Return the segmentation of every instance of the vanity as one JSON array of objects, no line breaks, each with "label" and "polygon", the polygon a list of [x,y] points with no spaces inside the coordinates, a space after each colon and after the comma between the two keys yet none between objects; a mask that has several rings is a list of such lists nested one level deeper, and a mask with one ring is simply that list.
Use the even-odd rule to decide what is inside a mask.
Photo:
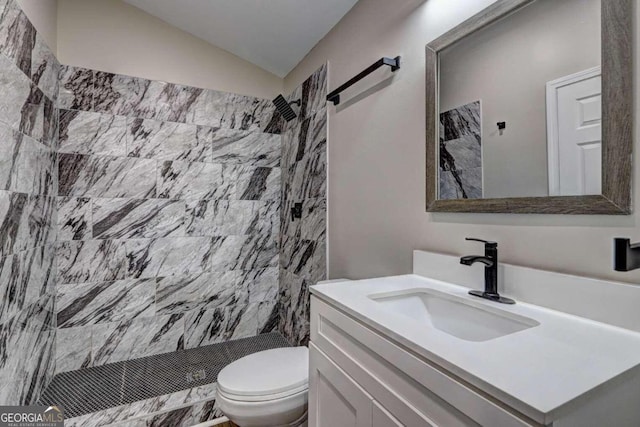
[{"label": "vanity", "polygon": [[[629,309],[640,301],[640,289],[632,286],[507,265],[500,265],[500,282],[510,284],[501,290],[518,302],[512,306],[470,296],[469,289],[482,289],[482,266],[464,267],[455,256],[416,251],[414,255],[414,274],[365,280],[322,283],[311,288],[311,317],[309,421],[311,427],[336,426],[380,427],[401,426],[555,426],[640,426],[640,316]],[[619,307],[618,313],[612,313],[602,306]],[[580,288],[583,292],[572,301],[571,294]]]},{"label": "vanity", "polygon": [[[473,426],[640,427],[640,287],[497,263],[497,243],[484,241],[485,255],[456,256],[414,251],[413,274],[364,280],[321,283],[311,288],[309,423],[311,427]],[[426,45],[426,210],[442,217],[443,213],[630,215],[631,211],[633,125],[632,0],[498,0],[478,14]]]}]

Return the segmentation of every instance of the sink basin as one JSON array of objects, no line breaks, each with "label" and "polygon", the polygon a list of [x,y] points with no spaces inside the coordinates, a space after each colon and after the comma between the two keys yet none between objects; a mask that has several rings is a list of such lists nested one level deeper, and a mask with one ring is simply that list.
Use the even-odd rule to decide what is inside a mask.
[{"label": "sink basin", "polygon": [[481,304],[452,295],[433,290],[416,289],[398,292],[369,295],[369,298],[375,301],[389,311],[408,318],[415,322],[421,322],[463,340],[477,342],[486,341],[528,329],[540,325],[535,320]]}]

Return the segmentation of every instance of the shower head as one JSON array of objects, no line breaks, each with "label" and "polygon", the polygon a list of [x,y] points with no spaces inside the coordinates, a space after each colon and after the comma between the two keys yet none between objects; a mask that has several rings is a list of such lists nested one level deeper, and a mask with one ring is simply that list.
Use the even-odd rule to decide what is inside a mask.
[{"label": "shower head", "polygon": [[292,108],[290,104],[295,104],[300,105],[302,101],[298,100],[289,102],[280,94],[272,101],[276,108],[285,120],[288,122],[292,120],[298,116]]}]

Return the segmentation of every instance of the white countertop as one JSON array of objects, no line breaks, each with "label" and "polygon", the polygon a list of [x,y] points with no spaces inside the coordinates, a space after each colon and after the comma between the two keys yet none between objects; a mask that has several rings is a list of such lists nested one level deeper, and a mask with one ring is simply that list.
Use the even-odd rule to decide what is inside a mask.
[{"label": "white countertop", "polygon": [[[400,276],[354,281],[334,282],[312,286],[311,294],[339,308],[419,355],[433,362],[539,422],[548,423],[562,416],[588,392],[598,387],[606,387],[606,383],[618,376],[640,365],[640,333],[520,302],[514,305],[504,305],[470,296],[467,288],[415,275]],[[390,311],[368,297],[373,294],[420,288],[425,288],[443,292],[513,314],[524,316],[537,321],[541,325],[508,335],[481,342],[466,341],[404,316]]]}]

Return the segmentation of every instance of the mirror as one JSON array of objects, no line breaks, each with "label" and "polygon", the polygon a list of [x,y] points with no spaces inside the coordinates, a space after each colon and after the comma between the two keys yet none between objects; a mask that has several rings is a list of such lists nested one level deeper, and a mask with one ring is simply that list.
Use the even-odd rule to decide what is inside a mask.
[{"label": "mirror", "polygon": [[593,213],[626,214],[630,213],[631,161],[631,5],[630,1],[584,0],[535,0],[523,1],[503,0],[496,3],[427,46],[427,209],[431,211],[540,213]]}]

